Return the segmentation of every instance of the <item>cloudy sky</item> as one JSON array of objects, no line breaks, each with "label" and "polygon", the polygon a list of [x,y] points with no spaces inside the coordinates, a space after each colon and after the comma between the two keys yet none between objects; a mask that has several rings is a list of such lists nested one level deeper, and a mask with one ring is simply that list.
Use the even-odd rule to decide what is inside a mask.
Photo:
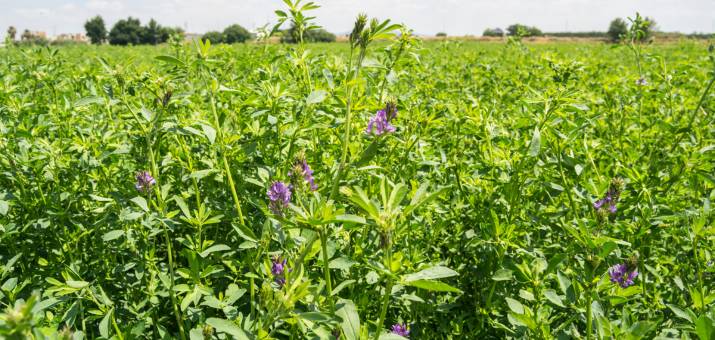
[{"label": "cloudy sky", "polygon": [[[636,11],[655,18],[661,30],[686,32],[715,32],[715,0],[488,0],[314,0],[322,7],[314,12],[320,25],[333,32],[341,33],[349,31],[356,15],[361,12],[380,18],[389,18],[394,21],[406,24],[419,34],[433,34],[443,30],[451,35],[480,34],[486,27],[504,27],[517,22],[536,26],[545,31],[576,31],[605,30],[612,18],[632,16]],[[20,30],[46,31],[49,35],[83,32],[83,23],[88,17],[99,14],[110,27],[117,19],[129,16],[138,17],[144,22],[154,17],[160,24],[184,27],[187,31],[200,33],[212,30],[219,30],[232,23],[238,23],[250,29],[275,20],[273,11],[284,6],[281,0],[0,0],[0,36],[4,35],[7,27],[13,25]]]}]

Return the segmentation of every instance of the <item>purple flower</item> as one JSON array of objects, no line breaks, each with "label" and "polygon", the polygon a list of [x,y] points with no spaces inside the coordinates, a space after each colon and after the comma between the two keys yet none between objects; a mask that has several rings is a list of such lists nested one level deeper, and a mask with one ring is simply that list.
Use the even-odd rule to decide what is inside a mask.
[{"label": "purple flower", "polygon": [[609,274],[611,282],[619,284],[620,287],[626,288],[634,284],[634,280],[638,274],[637,268],[633,267],[632,271],[627,264],[617,264],[608,269]]},{"label": "purple flower", "polygon": [[391,330],[394,334],[404,337],[409,337],[410,331],[411,330],[407,329],[407,325],[405,324],[398,324],[400,323],[392,325]]},{"label": "purple flower", "polygon": [[291,187],[282,182],[278,181],[273,182],[267,193],[269,200],[270,200],[269,207],[274,214],[279,215],[281,214],[283,209],[287,207],[290,202],[291,198]]},{"label": "purple flower", "polygon": [[287,261],[284,259],[282,260],[277,256],[272,259],[272,263],[271,272],[274,277],[274,281],[281,287],[285,284],[285,277],[284,275],[286,267]]},{"label": "purple flower", "polygon": [[152,186],[156,184],[155,180],[148,171],[141,171],[136,173],[136,180],[135,189],[143,193],[147,193],[151,191]]},{"label": "purple flower", "polygon": [[635,81],[636,85],[641,86],[646,86],[648,85],[648,81],[643,77],[641,77]]},{"label": "purple flower", "polygon": [[280,258],[276,257],[274,259],[273,257],[271,272],[274,276],[279,276],[283,274],[285,269],[286,263],[287,263],[285,259],[281,261]]},{"label": "purple flower", "polygon": [[616,197],[615,193],[610,190],[609,190],[604,198],[600,199],[593,203],[594,208],[597,210],[603,209],[602,208],[607,205],[610,213],[615,213],[617,210],[616,204],[618,195]]},{"label": "purple flower", "polygon": [[292,177],[294,174],[301,175],[306,182],[310,185],[310,189],[313,191],[317,190],[317,186],[314,181],[313,171],[308,164],[306,160],[302,159],[303,160],[299,159],[296,163],[292,171],[289,172],[287,176]]},{"label": "purple flower", "polygon": [[379,110],[374,117],[370,118],[366,131],[367,134],[373,134],[377,136],[382,135],[386,133],[390,133],[395,131],[395,127],[389,123],[397,116],[397,108],[395,103],[389,102],[386,105],[385,109]]},{"label": "purple flower", "polygon": [[598,200],[593,203],[593,207],[598,211],[602,209],[607,208],[609,213],[614,214],[617,212],[617,207],[616,205],[619,199],[620,195],[623,185],[623,180],[619,178],[614,178],[611,182],[609,188],[604,197]]}]

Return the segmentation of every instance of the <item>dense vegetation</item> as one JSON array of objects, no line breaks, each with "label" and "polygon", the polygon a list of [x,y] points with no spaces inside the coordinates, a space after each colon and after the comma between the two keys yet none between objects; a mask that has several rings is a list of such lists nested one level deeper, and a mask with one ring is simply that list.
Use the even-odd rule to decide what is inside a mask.
[{"label": "dense vegetation", "polygon": [[[0,50],[0,294],[0,337],[19,338],[249,338],[434,339],[549,338],[645,338],[712,339],[715,316],[715,232],[711,202],[715,197],[714,54],[702,42],[641,46],[633,39],[618,48],[597,44],[526,45],[514,38],[507,43],[435,42],[420,46],[404,28],[399,36],[391,35],[398,27],[359,17],[348,43],[325,45],[173,45],[160,47],[73,46],[60,49],[12,47]],[[285,20],[309,26],[289,13]]]}]

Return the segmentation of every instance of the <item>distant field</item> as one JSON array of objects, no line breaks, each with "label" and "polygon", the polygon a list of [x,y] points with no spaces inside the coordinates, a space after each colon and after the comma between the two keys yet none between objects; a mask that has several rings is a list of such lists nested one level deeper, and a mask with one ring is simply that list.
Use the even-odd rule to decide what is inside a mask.
[{"label": "distant field", "polygon": [[204,46],[195,44],[127,47],[89,46],[2,48],[0,56],[0,338],[47,338],[186,339],[404,339],[584,339],[712,339],[715,310],[715,220],[710,203],[715,199],[715,96],[712,91],[715,59],[706,42],[686,40],[665,44],[617,46],[586,39],[539,38],[507,43],[497,39],[422,41],[408,39],[372,42],[363,55],[347,43],[294,45],[254,44]]}]

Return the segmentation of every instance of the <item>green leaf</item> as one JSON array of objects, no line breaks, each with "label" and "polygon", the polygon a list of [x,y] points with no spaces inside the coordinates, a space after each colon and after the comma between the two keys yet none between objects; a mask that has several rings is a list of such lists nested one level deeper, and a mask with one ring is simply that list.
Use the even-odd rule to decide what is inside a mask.
[{"label": "green leaf", "polygon": [[360,340],[360,317],[354,304],[351,300],[339,299],[337,305],[337,309],[335,313],[342,320],[340,325],[343,333],[348,340]]},{"label": "green leaf", "polygon": [[443,193],[447,191],[451,187],[443,187],[434,192],[429,194],[425,194],[428,183],[424,183],[417,191],[413,197],[409,206],[406,207],[403,212],[404,215],[409,215],[413,211],[423,205],[428,203],[437,198]]},{"label": "green leaf", "polygon": [[358,216],[356,215],[345,214],[341,215],[337,215],[334,217],[334,221],[337,222],[347,223],[358,224],[366,224],[367,222],[364,217]]},{"label": "green leaf", "polygon": [[360,167],[365,165],[371,161],[376,155],[379,149],[379,139],[374,139],[371,143],[362,153],[358,161],[354,163],[355,168]]},{"label": "green leaf", "polygon": [[104,241],[111,241],[116,239],[125,235],[125,231],[123,230],[115,230],[105,233],[102,237]]},{"label": "green leaf", "polygon": [[155,116],[153,112],[152,112],[148,109],[144,107],[141,108],[140,112],[142,116],[147,122],[151,122],[152,121],[154,116]]},{"label": "green leaf", "polygon": [[239,236],[248,241],[250,241],[255,243],[259,242],[257,237],[251,229],[244,225],[242,225],[238,223],[232,223],[233,228]]},{"label": "green leaf", "polygon": [[696,320],[695,325],[696,332],[700,340],[711,340],[715,338],[715,331],[713,325],[713,321],[706,316],[707,315],[702,315]]},{"label": "green leaf", "polygon": [[544,295],[548,300],[556,305],[561,307],[565,307],[561,298],[554,290],[550,289],[544,291]]},{"label": "green leaf", "polygon": [[204,124],[201,124],[202,129],[204,134],[212,145],[215,141],[216,135],[216,130],[212,127],[208,125]]},{"label": "green leaf", "polygon": [[178,66],[183,66],[184,64],[183,62],[176,58],[172,56],[166,55],[161,55],[154,58],[158,60],[164,62],[168,64],[172,64]]},{"label": "green leaf", "polygon": [[560,290],[561,289],[562,293],[567,294],[568,290],[571,285],[571,282],[569,278],[564,274],[560,271],[558,271],[557,274],[557,278],[559,285]]},{"label": "green leaf", "polygon": [[693,320],[689,314],[680,308],[672,304],[667,304],[668,307],[672,310],[675,315],[688,321],[692,323],[694,321]]},{"label": "green leaf", "polygon": [[458,274],[457,272],[449,268],[442,266],[435,266],[420,271],[416,273],[410,274],[403,276],[403,281],[407,283],[420,280],[428,280],[444,278],[448,277],[457,276]]},{"label": "green leaf", "polygon": [[496,271],[496,273],[492,276],[492,280],[497,281],[507,281],[512,280],[513,276],[513,274],[512,270],[506,269],[500,269]]},{"label": "green leaf", "polygon": [[462,291],[447,284],[439,281],[431,280],[416,280],[418,281],[413,281],[406,283],[409,285],[415,287],[432,291],[462,293]]},{"label": "green leaf", "polygon": [[326,314],[318,312],[304,312],[306,313],[301,313],[297,315],[302,319],[307,320],[314,322],[325,322],[331,320],[330,316]]},{"label": "green leaf", "polygon": [[66,285],[72,288],[79,289],[81,289],[86,287],[90,284],[88,282],[84,281],[80,281],[68,280],[67,282],[66,280]]},{"label": "green leaf", "polygon": [[538,155],[540,150],[541,144],[541,136],[540,131],[538,127],[537,126],[534,130],[529,148],[528,154],[530,157],[534,157]]},{"label": "green leaf", "polygon": [[92,104],[102,104],[104,103],[104,99],[100,97],[94,96],[90,96],[78,100],[74,103],[73,107],[79,107],[88,106]]},{"label": "green leaf", "polygon": [[231,336],[235,339],[243,340],[244,339],[254,339],[249,334],[233,322],[229,320],[217,318],[208,318],[206,321],[207,324],[215,328],[216,331],[220,332],[225,333]]},{"label": "green leaf", "polygon": [[198,181],[216,172],[218,172],[214,169],[203,169],[205,170],[200,170],[192,172],[189,176],[189,178],[195,179]]},{"label": "green leaf", "polygon": [[7,201],[1,200],[0,201],[0,215],[7,215],[7,213],[9,209],[9,205]]},{"label": "green leaf", "polygon": [[223,244],[218,244],[210,247],[199,254],[202,258],[206,258],[208,256],[212,253],[220,251],[225,251],[230,250],[232,249],[228,246]]},{"label": "green leaf", "polygon": [[306,101],[308,105],[320,103],[326,99],[328,93],[326,91],[322,90],[313,90],[309,95]]},{"label": "green leaf", "polygon": [[102,319],[99,325],[99,329],[100,335],[104,338],[109,338],[109,321],[114,310],[112,307],[106,314]]},{"label": "green leaf", "polygon": [[148,205],[146,199],[140,196],[133,197],[130,201],[134,203],[142,209],[143,211],[148,212],[149,210]]},{"label": "green leaf", "polygon": [[518,301],[514,299],[507,297],[506,300],[508,306],[510,310],[517,314],[524,314],[524,308],[522,304]]},{"label": "green leaf", "polygon": [[94,201],[103,202],[112,202],[113,200],[114,199],[102,197],[97,195],[89,194],[89,197],[93,199]]}]

